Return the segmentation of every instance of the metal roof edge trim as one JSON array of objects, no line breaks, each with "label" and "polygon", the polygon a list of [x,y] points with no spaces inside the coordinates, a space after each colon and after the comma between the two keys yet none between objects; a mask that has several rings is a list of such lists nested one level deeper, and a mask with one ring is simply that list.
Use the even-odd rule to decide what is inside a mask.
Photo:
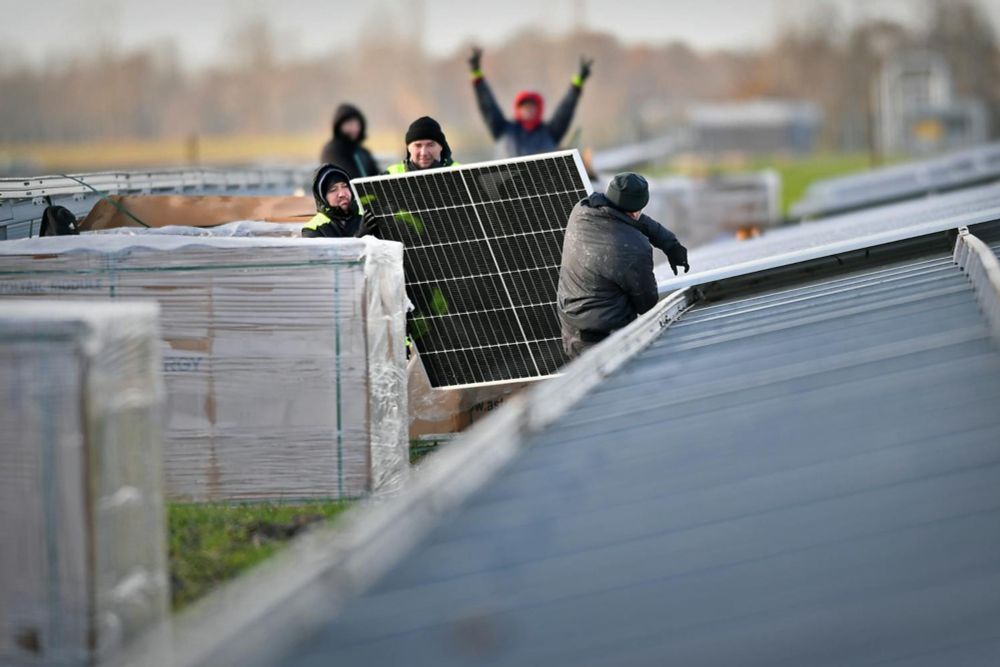
[{"label": "metal roof edge trim", "polygon": [[990,248],[980,239],[970,233],[967,227],[962,227],[956,240],[953,257],[953,261],[966,273],[976,293],[977,300],[988,322],[994,342],[1000,348],[1000,262]]},{"label": "metal roof edge trim", "polygon": [[[517,396],[436,454],[412,477],[408,486],[393,498],[367,500],[343,516],[338,525],[304,535],[270,561],[209,595],[175,620],[170,664],[179,667],[202,665],[255,664],[274,655],[328,619],[377,581],[443,518],[517,456],[528,434],[545,426],[561,416],[608,375],[649,345],[697,299],[693,290],[678,290],[624,329],[619,330],[572,363],[564,373]],[[138,665],[148,658],[140,649],[116,665]],[[271,632],[253,632],[266,626]]]},{"label": "metal roof edge trim", "polygon": [[567,370],[551,381],[535,386],[530,393],[530,404],[527,408],[526,422],[529,430],[538,430],[555,421],[602,380],[651,343],[666,328],[696,301],[694,290],[689,287],[672,293],[627,327],[620,329],[568,366]]},{"label": "metal roof edge trim", "polygon": [[850,239],[749,261],[725,267],[678,277],[659,283],[658,290],[661,296],[675,290],[783,267],[808,261],[906,240],[918,237],[993,221],[1000,219],[1000,207],[994,207],[971,214],[961,214],[923,224]]}]

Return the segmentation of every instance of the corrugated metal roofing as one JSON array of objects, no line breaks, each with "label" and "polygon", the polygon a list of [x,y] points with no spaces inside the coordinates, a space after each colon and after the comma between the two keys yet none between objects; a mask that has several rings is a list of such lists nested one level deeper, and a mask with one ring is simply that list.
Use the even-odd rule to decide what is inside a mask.
[{"label": "corrugated metal roofing", "polygon": [[968,280],[943,251],[695,307],[549,427],[529,436],[526,450],[431,533],[363,597],[273,664],[709,665],[996,664],[1000,654],[1000,360]]}]

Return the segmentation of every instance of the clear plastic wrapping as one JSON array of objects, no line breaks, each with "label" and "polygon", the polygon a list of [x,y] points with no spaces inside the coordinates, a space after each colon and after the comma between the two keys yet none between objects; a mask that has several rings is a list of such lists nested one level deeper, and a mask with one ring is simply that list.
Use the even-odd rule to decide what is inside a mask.
[{"label": "clear plastic wrapping", "polygon": [[148,228],[136,227],[119,227],[84,233],[89,234],[129,236],[162,235],[212,237],[300,237],[302,228],[308,223],[302,222],[272,222],[248,220],[227,223],[211,227],[198,227],[175,225]]},{"label": "clear plastic wrapping", "polygon": [[77,298],[154,298],[161,306],[163,370],[168,394],[164,446],[167,496],[185,500],[347,498],[397,489],[408,471],[408,455],[404,333],[406,304],[400,244],[373,239],[229,238],[144,234],[136,236],[95,235],[34,239],[0,244],[0,297],[52,295]]},{"label": "clear plastic wrapping", "polygon": [[4,544],[0,557],[0,664],[89,665],[108,657],[166,617],[169,592],[166,565],[160,436],[162,398],[157,310],[153,303],[88,303],[42,302],[0,302],[0,503],[0,525]]}]

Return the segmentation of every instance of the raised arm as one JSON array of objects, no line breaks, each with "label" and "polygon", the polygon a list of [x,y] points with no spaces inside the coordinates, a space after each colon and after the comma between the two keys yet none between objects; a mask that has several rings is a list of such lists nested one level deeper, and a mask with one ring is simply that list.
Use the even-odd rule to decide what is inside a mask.
[{"label": "raised arm", "polygon": [[473,47],[469,60],[473,85],[480,112],[493,138],[498,139],[502,134],[507,124],[506,119],[483,75],[481,68],[481,62],[482,50],[477,47]]},{"label": "raised arm", "polygon": [[548,128],[556,145],[560,143],[571,125],[575,110],[581,95],[584,83],[590,75],[593,59],[581,58],[579,73],[572,78],[570,87],[558,106],[548,123]]}]

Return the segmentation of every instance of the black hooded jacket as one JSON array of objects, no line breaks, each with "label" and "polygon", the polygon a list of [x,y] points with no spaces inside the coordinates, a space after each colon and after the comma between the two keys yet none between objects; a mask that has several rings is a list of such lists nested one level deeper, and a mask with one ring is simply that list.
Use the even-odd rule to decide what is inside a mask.
[{"label": "black hooded jacket", "polygon": [[348,211],[344,212],[341,208],[331,206],[326,202],[325,193],[321,191],[321,185],[330,172],[345,171],[327,163],[318,169],[313,180],[312,190],[318,213],[303,227],[301,232],[303,237],[327,237],[332,238],[359,237],[372,232],[365,225],[356,200],[352,199]]},{"label": "black hooded jacket", "polygon": [[[359,109],[350,104],[340,104],[335,112],[332,123],[332,137],[325,145],[321,154],[321,164],[333,164],[343,169],[353,178],[378,175],[380,171],[378,166],[370,152],[361,145],[366,140],[366,119]],[[342,123],[352,118],[357,118],[361,124],[361,130],[357,141],[352,141],[341,132]]]},{"label": "black hooded jacket", "polygon": [[623,327],[656,305],[658,292],[653,270],[651,245],[667,252],[678,243],[675,235],[644,214],[637,221],[612,206],[604,194],[594,193],[573,208],[566,228],[557,294],[560,321],[564,332],[604,335]]}]

